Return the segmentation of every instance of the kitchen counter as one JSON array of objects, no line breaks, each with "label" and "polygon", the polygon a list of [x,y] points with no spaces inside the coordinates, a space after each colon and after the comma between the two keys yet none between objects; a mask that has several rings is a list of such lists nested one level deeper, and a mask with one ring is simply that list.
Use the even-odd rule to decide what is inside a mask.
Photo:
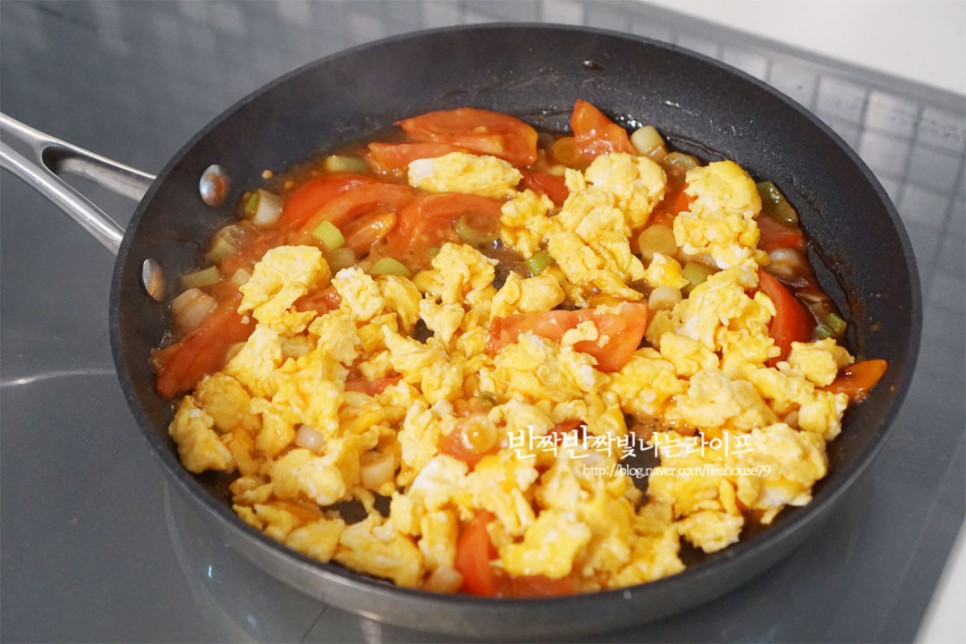
[{"label": "kitchen counter", "polygon": [[[374,1],[370,2],[4,2],[0,3],[0,98],[4,112],[39,129],[146,171],[156,172],[196,131],[238,99],[287,71],[337,50],[393,34],[452,24],[511,20],[586,24],[661,39],[719,58],[774,85],[826,121],[872,168],[898,207],[917,254],[924,300],[924,339],[915,378],[888,441],[818,536],[756,580],[716,601],[661,622],[593,638],[597,641],[907,641],[916,637],[966,513],[964,497],[964,292],[966,112],[962,95],[824,57],[648,5],[631,2]],[[388,626],[328,607],[264,575],[219,541],[204,518],[169,485],[127,407],[114,374],[107,327],[108,295],[113,257],[27,186],[5,172],[0,175],[0,320],[0,496],[0,640],[10,641],[424,641],[433,636]],[[78,181],[118,222],[127,222],[134,204]]]}]

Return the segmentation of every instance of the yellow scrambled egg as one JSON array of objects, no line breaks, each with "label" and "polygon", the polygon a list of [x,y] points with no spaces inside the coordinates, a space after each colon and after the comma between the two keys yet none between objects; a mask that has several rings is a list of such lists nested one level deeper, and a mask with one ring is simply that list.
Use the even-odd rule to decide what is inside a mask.
[{"label": "yellow scrambled egg", "polygon": [[[464,582],[455,562],[460,533],[483,510],[494,516],[487,529],[497,553],[492,565],[514,576],[570,577],[581,592],[636,584],[680,572],[682,539],[710,553],[737,541],[749,519],[769,524],[784,507],[807,504],[813,484],[827,473],[826,443],[839,432],[848,397],[823,390],[853,358],[832,340],[795,344],[787,360],[768,366],[779,352],[768,332],[776,307],[757,287],[759,197],[747,173],[730,160],[694,169],[686,175],[691,208],[673,220],[677,257],[658,253],[646,265],[630,245],[664,195],[667,179],[661,167],[643,156],[601,155],[584,172],[566,171],[569,196],[560,208],[531,190],[516,192],[521,174],[499,158],[457,153],[410,164],[408,181],[422,190],[467,192],[506,199],[501,220],[503,242],[526,258],[548,250],[554,262],[537,277],[512,274],[497,288],[494,262],[470,246],[445,244],[427,269],[410,277],[370,275],[357,266],[333,273],[317,248],[285,246],[267,252],[243,287],[239,311],[258,322],[253,334],[221,371],[208,376],[180,402],[169,431],[188,470],[238,472],[231,489],[235,510],[245,521],[311,558],[330,561],[409,587],[456,593]],[[642,301],[647,288],[686,286],[681,264],[700,257],[721,268],[677,303],[651,314],[643,344],[618,372],[604,372],[582,343],[606,342],[605,331],[586,319],[556,341],[527,331],[496,353],[485,350],[492,322],[506,316]],[[492,447],[473,467],[441,447],[470,415],[479,431],[494,436]],[[661,459],[644,494],[633,484],[647,474],[621,468],[624,457],[656,449]],[[339,294],[339,308],[323,313],[296,311],[298,298],[331,286]],[[353,499],[366,509],[366,519],[349,525],[330,506]],[[577,418],[584,423],[585,434],[554,435],[554,426]],[[346,384],[361,379],[386,383],[370,392]],[[411,335],[420,322],[432,333],[424,342]],[[387,515],[375,508],[376,495],[390,499]],[[634,434],[627,421],[651,430]]]}]

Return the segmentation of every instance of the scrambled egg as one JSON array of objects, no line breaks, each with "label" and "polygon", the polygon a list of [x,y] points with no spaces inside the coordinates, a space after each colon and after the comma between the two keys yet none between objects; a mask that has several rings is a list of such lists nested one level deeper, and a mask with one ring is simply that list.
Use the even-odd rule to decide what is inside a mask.
[{"label": "scrambled egg", "polygon": [[[779,351],[768,332],[776,305],[757,288],[757,268],[764,262],[755,217],[762,207],[754,182],[730,160],[693,169],[686,174],[690,208],[673,219],[677,256],[657,253],[646,265],[631,246],[666,192],[667,177],[660,166],[644,156],[601,155],[583,172],[566,170],[568,197],[561,207],[531,190],[516,191],[521,172],[496,157],[456,153],[410,163],[407,179],[417,189],[505,198],[501,220],[502,242],[526,258],[546,249],[554,263],[538,276],[511,274],[496,288],[494,262],[469,245],[444,244],[428,269],[410,277],[369,275],[358,266],[332,274],[320,250],[310,246],[281,246],[266,253],[241,291],[240,312],[256,319],[255,331],[221,371],[210,375],[180,401],[170,432],[186,468],[239,473],[231,488],[235,510],[246,522],[313,559],[333,561],[402,586],[456,593],[464,583],[456,557],[461,532],[482,511],[493,517],[486,530],[497,553],[491,564],[511,575],[573,580],[580,591],[622,587],[681,572],[681,539],[711,553],[739,540],[749,517],[769,524],[783,508],[808,503],[812,486],[827,470],[826,444],[839,432],[848,397],[823,390],[853,358],[832,340],[794,344],[788,359],[769,367]],[[643,343],[619,370],[605,373],[582,345],[608,342],[606,331],[587,318],[555,339],[527,330],[497,352],[487,351],[491,325],[499,318],[640,301],[648,288],[687,286],[681,265],[691,257],[713,262],[721,268],[672,307],[651,314]],[[468,420],[491,439],[481,459],[471,465],[449,447]],[[655,449],[661,458],[644,495],[634,484],[648,474],[621,469],[624,456]],[[339,307],[324,313],[296,310],[295,301],[328,286],[338,293]],[[354,500],[366,511],[366,519],[349,525],[330,506]],[[390,499],[388,514],[375,509],[376,494]],[[412,337],[418,323],[432,333],[424,342]],[[383,386],[359,389],[359,380]]]}]

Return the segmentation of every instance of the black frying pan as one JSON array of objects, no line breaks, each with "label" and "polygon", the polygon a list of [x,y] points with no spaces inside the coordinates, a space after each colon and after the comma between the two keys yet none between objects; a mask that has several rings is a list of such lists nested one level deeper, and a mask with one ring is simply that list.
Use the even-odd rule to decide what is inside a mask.
[{"label": "black frying pan", "polygon": [[[836,503],[876,453],[901,403],[913,371],[921,324],[919,281],[910,245],[895,209],[870,171],[831,130],[795,103],[756,80],[712,60],[669,45],[619,34],[571,27],[490,25],[411,34],[359,47],[303,67],[235,104],[184,146],[149,186],[120,244],[111,293],[111,340],[120,382],[136,419],[181,491],[200,506],[238,551],[278,578],[327,603],[379,620],[456,635],[506,639],[570,635],[614,629],[663,617],[707,601],[751,579],[790,552],[831,517]],[[850,349],[860,357],[887,358],[890,369],[866,401],[847,412],[841,436],[829,445],[830,475],[817,485],[810,505],[784,511],[770,528],[747,536],[739,544],[695,562],[679,575],[627,589],[553,599],[501,600],[439,595],[399,588],[331,564],[320,564],[287,549],[241,522],[230,509],[222,476],[193,476],[183,469],[166,431],[174,406],[156,395],[149,356],[169,325],[167,304],[150,299],[142,282],[144,261],[157,260],[170,280],[196,264],[211,231],[235,216],[235,207],[244,188],[259,185],[265,167],[278,172],[325,149],[374,135],[398,119],[431,110],[470,106],[508,112],[546,129],[567,130],[569,113],[577,97],[588,100],[625,125],[652,123],[678,148],[709,160],[733,158],[756,178],[771,178],[798,209],[822,283],[850,315]],[[104,160],[85,158],[77,148],[33,140],[46,167],[80,170],[132,195],[151,178],[130,169],[112,170]],[[224,206],[209,208],[198,197],[199,176],[213,162],[224,168],[233,186]],[[4,145],[3,164],[39,186],[47,179]],[[48,186],[44,189],[67,209],[71,198]],[[114,234],[109,224],[95,223],[108,247]],[[3,131],[16,139],[23,133],[6,118]]]}]

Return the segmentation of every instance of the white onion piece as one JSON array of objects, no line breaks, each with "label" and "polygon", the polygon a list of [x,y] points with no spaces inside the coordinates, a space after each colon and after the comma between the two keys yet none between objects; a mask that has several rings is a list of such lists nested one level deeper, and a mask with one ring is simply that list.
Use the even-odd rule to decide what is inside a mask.
[{"label": "white onion piece", "polygon": [[231,284],[237,288],[245,284],[251,277],[251,273],[243,268],[238,268],[235,272],[230,279]]},{"label": "white onion piece", "polygon": [[317,453],[321,450],[324,445],[325,440],[323,435],[314,428],[306,424],[302,424],[297,431],[295,439],[295,444],[299,447],[305,448]]},{"label": "white onion piece", "polygon": [[179,295],[171,302],[171,310],[176,325],[184,333],[190,332],[199,327],[211,311],[215,309],[217,304],[215,299],[197,288],[189,288]]},{"label": "white onion piece", "polygon": [[665,142],[659,133],[653,126],[647,125],[634,131],[631,137],[631,142],[640,154],[649,156],[656,150],[664,150],[665,146]]},{"label": "white onion piece", "polygon": [[364,454],[361,459],[361,466],[360,470],[361,478],[364,487],[371,490],[376,490],[385,483],[391,480],[394,476],[396,467],[395,460],[391,453],[371,451]]},{"label": "white onion piece", "polygon": [[676,288],[668,286],[661,286],[654,289],[651,293],[648,299],[648,306],[649,310],[654,311],[673,308],[676,304],[682,300],[682,295],[680,290]]},{"label": "white onion piece", "polygon": [[769,253],[770,264],[769,266],[770,272],[776,273],[788,278],[792,277],[803,268],[804,257],[800,252],[794,249],[786,248],[777,248]]},{"label": "white onion piece", "polygon": [[444,593],[454,593],[459,591],[463,582],[463,575],[455,569],[447,566],[439,566],[429,575],[422,589],[433,592]]},{"label": "white onion piece", "polygon": [[281,197],[267,191],[259,189],[258,205],[252,218],[252,223],[258,226],[263,227],[271,226],[277,222],[282,212],[283,204]]}]

